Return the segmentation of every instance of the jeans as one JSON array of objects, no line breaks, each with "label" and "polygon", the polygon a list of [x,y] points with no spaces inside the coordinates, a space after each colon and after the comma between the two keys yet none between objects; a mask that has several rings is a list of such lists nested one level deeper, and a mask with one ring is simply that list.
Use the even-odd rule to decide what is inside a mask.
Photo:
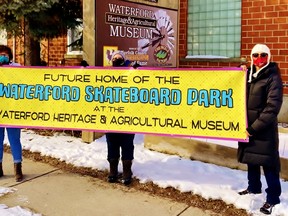
[{"label": "jeans", "polygon": [[124,160],[133,160],[134,158],[134,145],[133,143],[135,135],[136,134],[113,133],[106,133],[106,137],[108,152],[107,160],[114,159],[119,159],[120,157],[120,148],[121,150],[122,155],[121,159]]},{"label": "jeans", "polygon": [[[19,128],[6,128],[7,133],[8,135],[8,139],[9,141],[12,154],[14,163],[18,163],[22,162],[22,146],[20,141],[21,129]],[[4,150],[3,146],[4,142],[5,128],[1,127],[0,128],[0,162],[2,162],[3,158],[3,150]]]},{"label": "jeans", "polygon": [[[279,172],[275,169],[272,167],[267,166],[263,166],[264,175],[268,186],[265,190],[267,194],[266,198],[266,202],[273,205],[281,203],[280,202],[281,188]],[[248,164],[248,190],[252,192],[253,193],[260,193],[261,191],[261,187],[262,185],[260,180],[261,178],[261,173],[260,166],[256,165],[252,165]]]}]

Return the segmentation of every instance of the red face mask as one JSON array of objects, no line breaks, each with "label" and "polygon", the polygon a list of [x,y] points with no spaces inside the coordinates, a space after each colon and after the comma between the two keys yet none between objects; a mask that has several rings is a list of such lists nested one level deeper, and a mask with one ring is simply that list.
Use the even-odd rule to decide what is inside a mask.
[{"label": "red face mask", "polygon": [[255,58],[254,56],[253,59],[253,64],[258,67],[261,68],[267,64],[268,60],[268,55],[264,56],[266,57],[261,57],[259,54],[259,56]]}]

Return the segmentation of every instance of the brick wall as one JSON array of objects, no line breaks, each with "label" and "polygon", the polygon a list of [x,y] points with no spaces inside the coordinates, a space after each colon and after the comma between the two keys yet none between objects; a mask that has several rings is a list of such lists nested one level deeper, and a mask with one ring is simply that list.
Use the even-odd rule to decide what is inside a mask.
[{"label": "brick wall", "polygon": [[[59,37],[54,39],[44,40],[41,41],[41,59],[47,63],[47,66],[79,66],[82,59],[82,56],[76,55],[78,56],[72,55],[67,55],[67,38],[68,37],[64,36],[63,37]],[[22,64],[20,65],[24,65],[24,38],[15,38],[15,40],[11,39],[8,39],[8,45],[12,50],[14,46],[15,52],[15,62]]]},{"label": "brick wall", "polygon": [[61,65],[62,62],[67,51],[66,44],[67,46],[67,41],[66,37],[60,37],[58,38],[49,40],[48,44],[49,48],[49,50],[48,61],[50,66],[56,66]]},{"label": "brick wall", "polygon": [[[14,61],[21,64],[22,65],[24,65],[24,38],[20,38],[17,37],[13,38],[8,39],[7,44],[12,50],[12,53],[13,51],[15,57]],[[15,50],[15,54],[14,52]]]},{"label": "brick wall", "polygon": [[42,46],[41,49],[42,55],[49,66],[79,66],[82,59],[82,56],[72,56],[67,55],[67,36],[62,36],[64,37],[60,37],[46,41],[45,42],[45,47],[42,42]]},{"label": "brick wall", "polygon": [[[265,43],[271,49],[272,59],[270,60],[277,62],[281,70],[282,79],[284,84],[288,86],[288,0],[242,0],[242,15],[241,56],[239,56],[250,60],[250,52],[253,46],[257,43]],[[180,12],[179,35],[179,67],[231,67],[239,65],[240,61],[235,60],[231,62],[203,61],[190,61],[184,59],[187,53],[187,49],[186,45],[187,41],[187,8],[188,0],[180,0]],[[284,93],[288,95],[288,87],[284,87]]]},{"label": "brick wall", "polygon": [[79,66],[83,56],[67,55],[67,37],[65,36],[66,37],[61,37],[49,40],[48,43],[49,50],[48,53],[49,53],[48,58],[48,62],[49,66]]}]

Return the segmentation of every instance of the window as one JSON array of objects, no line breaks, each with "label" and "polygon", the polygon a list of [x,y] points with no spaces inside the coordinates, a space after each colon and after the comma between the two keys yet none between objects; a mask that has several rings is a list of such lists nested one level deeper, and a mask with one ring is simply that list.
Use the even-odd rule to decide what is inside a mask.
[{"label": "window", "polygon": [[7,32],[4,30],[0,30],[0,44],[3,45],[7,45]]},{"label": "window", "polygon": [[232,58],[240,56],[241,34],[241,0],[188,0],[188,24],[187,47],[187,58],[199,57],[208,58],[212,56],[227,58],[227,57]]},{"label": "window", "polygon": [[67,38],[68,54],[82,54],[82,48],[83,26],[82,24],[73,29],[69,29],[67,34]]}]

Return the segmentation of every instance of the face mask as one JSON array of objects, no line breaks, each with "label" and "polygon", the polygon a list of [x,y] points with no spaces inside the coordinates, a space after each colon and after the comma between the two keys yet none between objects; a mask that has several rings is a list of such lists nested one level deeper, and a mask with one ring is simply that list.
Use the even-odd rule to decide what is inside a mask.
[{"label": "face mask", "polygon": [[124,59],[115,59],[116,60],[113,60],[112,64],[115,68],[116,67],[124,66]]},{"label": "face mask", "polygon": [[3,64],[1,65],[5,64],[9,64],[9,58],[6,56],[1,55],[0,58],[0,64]]},{"label": "face mask", "polygon": [[264,57],[253,58],[253,64],[258,67],[260,68],[266,65],[268,60],[268,56]]}]

